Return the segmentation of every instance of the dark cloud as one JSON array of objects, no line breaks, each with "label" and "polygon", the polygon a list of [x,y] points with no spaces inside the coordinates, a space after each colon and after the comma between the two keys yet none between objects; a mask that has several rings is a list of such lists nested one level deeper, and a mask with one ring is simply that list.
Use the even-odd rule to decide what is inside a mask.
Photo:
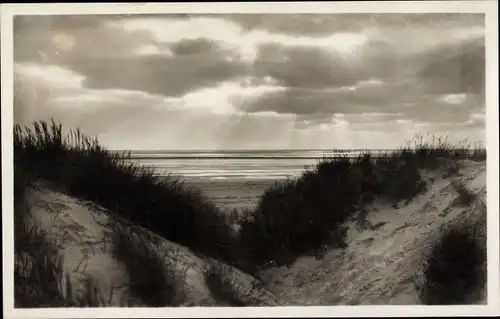
[{"label": "dark cloud", "polygon": [[[214,43],[204,39],[186,40],[170,46],[155,42],[151,34],[145,31],[137,31],[132,34],[125,33],[122,29],[109,27],[104,22],[123,19],[123,16],[49,16],[23,17],[16,18],[14,42],[16,62],[33,62],[57,65],[73,70],[87,77],[86,87],[99,89],[116,88],[139,90],[150,93],[177,96],[202,87],[230,79],[248,73],[247,67],[242,62],[226,60],[228,53]],[[175,55],[138,55],[134,52],[146,45],[152,45],[162,49],[169,49]],[[60,50],[54,43],[54,36],[61,33],[73,37],[74,42],[70,50]]]},{"label": "dark cloud", "polygon": [[363,80],[376,79],[385,80],[400,76],[405,67],[400,58],[394,54],[391,46],[383,41],[371,40],[363,48],[354,53],[356,58],[347,57],[335,51],[319,47],[286,47],[279,44],[270,44],[262,46],[258,56],[253,66],[253,70],[257,76],[269,75],[276,79],[284,86],[295,88],[331,88],[349,86]]},{"label": "dark cloud", "polygon": [[485,109],[479,98],[476,96],[469,96],[462,104],[451,104],[439,99],[443,95],[436,95],[427,97],[415,102],[415,105],[404,110],[405,118],[430,123],[459,123],[466,122],[469,118],[471,113],[477,112]]},{"label": "dark cloud", "polygon": [[86,86],[90,88],[118,88],[136,90],[168,96],[178,96],[203,87],[245,74],[247,69],[245,65],[229,62],[215,54],[211,55],[201,55],[176,57],[160,56],[143,56],[116,58],[112,59],[104,58],[96,58],[90,63],[83,59],[77,61],[73,60],[67,66],[87,77]]},{"label": "dark cloud", "polygon": [[280,92],[270,93],[258,100],[243,104],[238,106],[243,110],[250,112],[273,111],[283,114],[297,114],[301,115],[314,114],[355,113],[383,112],[392,113],[397,113],[401,111],[401,105],[412,99],[413,95],[409,89],[402,85],[394,83],[395,84],[381,84],[381,86],[359,88],[355,90],[343,89],[310,89],[294,88]]},{"label": "dark cloud", "polygon": [[204,39],[190,39],[168,46],[171,50],[176,56],[192,55],[207,54],[212,54],[217,53],[224,54],[219,46],[212,41]]},{"label": "dark cloud", "polygon": [[[381,120],[386,122],[404,118],[417,121],[430,122],[464,122],[468,120],[470,113],[485,108],[480,95],[468,94],[461,102],[462,96],[450,97],[450,101],[446,101],[447,95],[426,93],[412,89],[411,83],[404,83],[396,84],[391,84],[351,91],[345,90],[341,91],[290,89],[286,91],[269,94],[253,102],[240,105],[238,106],[247,112],[255,112],[272,111],[282,114],[298,114],[305,121],[322,124],[324,119],[330,119],[335,114],[344,114],[347,122],[367,122]],[[372,113],[384,113],[383,117],[376,117]],[[366,120],[362,120],[363,116]]]},{"label": "dark cloud", "polygon": [[422,56],[420,59],[424,64],[423,68],[415,76],[421,79],[421,84],[428,92],[437,93],[458,93],[465,92],[478,94],[484,97],[485,91],[485,44],[483,38],[478,40],[468,41],[460,45],[452,47],[446,47]]},{"label": "dark cloud", "polygon": [[277,44],[264,46],[261,50],[257,59],[253,66],[255,74],[259,76],[269,75],[278,80],[281,85],[288,87],[311,88],[321,88],[336,87],[353,84],[360,78],[359,71],[355,66],[349,65],[342,63],[342,58],[337,54],[325,51],[319,48],[284,47]]}]

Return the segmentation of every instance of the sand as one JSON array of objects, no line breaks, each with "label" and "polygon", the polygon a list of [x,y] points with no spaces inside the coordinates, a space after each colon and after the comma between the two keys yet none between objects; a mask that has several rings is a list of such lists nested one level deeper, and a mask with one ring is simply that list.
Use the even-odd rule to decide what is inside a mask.
[{"label": "sand", "polygon": [[[90,202],[82,201],[53,190],[43,185],[40,185],[28,193],[28,202],[32,210],[33,221],[48,231],[48,239],[58,245],[60,254],[64,257],[63,271],[68,274],[76,292],[83,289],[85,280],[90,279],[96,286],[102,298],[102,306],[148,306],[140,300],[133,297],[128,288],[130,281],[125,266],[113,257],[111,234],[113,229],[110,223],[120,223],[119,219],[110,212]],[[233,291],[244,304],[258,306],[274,306],[280,303],[264,287],[256,287],[260,282],[244,272],[213,259],[201,257],[185,247],[174,243],[148,232],[153,237],[159,239],[159,243],[152,243],[164,257],[166,270],[177,278],[176,294],[182,295],[184,299],[180,306],[224,306],[223,301],[217,299],[206,285],[204,273],[215,267],[223,267],[226,281]]]},{"label": "sand", "polygon": [[242,209],[252,209],[258,202],[260,197],[264,192],[266,188],[276,182],[274,180],[266,179],[246,180],[242,179],[232,180],[206,180],[201,179],[197,180],[188,180],[185,182],[187,186],[199,189],[207,197],[215,204],[223,209],[227,209],[229,210],[237,208]]}]

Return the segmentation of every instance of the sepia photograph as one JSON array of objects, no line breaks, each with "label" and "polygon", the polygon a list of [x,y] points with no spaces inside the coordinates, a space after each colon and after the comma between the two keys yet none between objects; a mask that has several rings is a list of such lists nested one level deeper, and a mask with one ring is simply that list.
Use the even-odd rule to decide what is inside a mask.
[{"label": "sepia photograph", "polygon": [[[492,267],[486,222],[499,210],[487,200],[487,180],[491,151],[498,162],[498,130],[487,133],[487,108],[498,108],[498,102],[487,100],[498,87],[488,85],[487,37],[498,35],[498,27],[487,35],[487,9],[493,5],[481,10],[420,12],[250,12],[128,11],[99,13],[99,4],[93,4],[94,11],[53,12],[11,14],[9,30],[2,15],[2,53],[10,45],[11,62],[2,61],[2,91],[11,89],[9,104],[2,104],[2,143],[8,150],[10,165],[2,162],[2,177],[9,168],[13,176],[3,186],[11,189],[10,206],[3,206],[4,231],[11,228],[10,260],[4,258],[4,278],[11,278],[13,309],[72,308],[153,308],[282,307],[418,305],[487,305],[498,292],[489,290],[488,280],[498,280],[498,250]],[[498,215],[491,223],[498,242]],[[5,32],[11,32],[11,44],[5,43]]]}]

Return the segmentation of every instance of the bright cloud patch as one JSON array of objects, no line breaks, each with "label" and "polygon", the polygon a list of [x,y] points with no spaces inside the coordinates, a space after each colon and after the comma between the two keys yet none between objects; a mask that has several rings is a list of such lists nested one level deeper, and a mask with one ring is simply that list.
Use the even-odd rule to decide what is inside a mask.
[{"label": "bright cloud patch", "polygon": [[469,120],[468,118],[467,124],[478,125],[484,125],[486,117],[484,112],[474,112],[469,115]]},{"label": "bright cloud patch", "polygon": [[333,89],[332,91],[341,91],[339,92],[348,91],[355,91],[361,89],[372,88],[376,88],[380,87],[384,85],[383,81],[378,80],[374,79],[369,79],[371,80],[364,80],[360,81],[354,85],[349,86],[345,86],[338,88]]},{"label": "bright cloud patch", "polygon": [[264,78],[260,84],[258,79],[248,77],[221,83],[218,85],[191,92],[181,97],[167,98],[166,102],[171,104],[171,106],[179,108],[199,109],[217,114],[225,114],[238,112],[237,106],[254,100],[271,93],[284,91],[287,89],[273,84],[273,80],[268,77]]},{"label": "bright cloud patch", "polygon": [[123,110],[127,107],[137,107],[144,106],[151,107],[159,104],[164,103],[163,97],[139,91],[116,89],[89,89],[84,86],[85,81],[85,77],[75,72],[56,66],[43,66],[31,64],[16,64],[15,69],[16,92],[17,98],[25,102],[24,104],[39,109],[48,108],[52,111],[46,114],[55,115],[51,112],[57,112],[65,109],[70,110],[76,114],[94,112],[99,109],[117,106]]},{"label": "bright cloud patch", "polygon": [[93,111],[94,108],[101,108],[116,105],[120,107],[122,111],[132,107],[153,107],[159,105],[163,105],[164,100],[161,96],[157,96],[138,91],[114,89],[94,90],[96,89],[82,89],[78,92],[70,95],[62,95],[54,98],[53,100],[54,106],[69,106],[73,108],[80,106],[80,111],[83,112]]},{"label": "bright cloud patch", "polygon": [[21,64],[15,64],[14,71],[16,75],[32,80],[36,81],[55,88],[66,89],[77,88],[81,87],[85,77],[77,73],[67,69],[54,65]]},{"label": "bright cloud patch", "polygon": [[140,56],[157,55],[162,55],[171,57],[173,54],[171,50],[167,48],[168,49],[162,49],[157,46],[150,44],[146,45],[144,45],[138,48],[134,51],[134,53]]},{"label": "bright cloud patch", "polygon": [[467,98],[467,94],[465,93],[462,93],[458,94],[449,94],[441,97],[440,100],[441,101],[445,103],[456,105],[459,105],[465,102]]},{"label": "bright cloud patch", "polygon": [[207,18],[192,18],[188,19],[134,19],[117,22],[110,22],[110,27],[120,27],[129,32],[142,31],[149,31],[154,35],[158,42],[172,44],[187,40],[205,39],[216,42],[224,49],[231,49],[238,52],[242,60],[254,61],[258,54],[259,46],[266,44],[279,44],[285,46],[319,47],[332,50],[342,54],[350,55],[368,41],[367,36],[361,33],[337,33],[329,36],[317,37],[295,36],[285,34],[271,33],[265,30],[244,31],[243,27],[233,22],[221,19]]},{"label": "bright cloud patch", "polygon": [[60,50],[68,51],[74,48],[76,44],[76,41],[74,37],[65,33],[58,33],[53,37],[53,41],[56,48]]}]

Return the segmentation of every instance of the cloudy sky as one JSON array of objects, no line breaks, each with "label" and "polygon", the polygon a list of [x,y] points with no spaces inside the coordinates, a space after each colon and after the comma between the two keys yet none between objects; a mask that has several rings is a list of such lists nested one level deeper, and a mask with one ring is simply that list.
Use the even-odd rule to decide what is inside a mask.
[{"label": "cloudy sky", "polygon": [[84,133],[98,136],[101,143],[112,149],[152,149],[343,148],[390,148],[403,144],[416,133],[446,135],[452,140],[484,141],[485,123],[485,83],[484,14],[378,14],[268,15],[235,15],[17,16],[14,21],[15,95],[15,123],[28,124],[35,120],[54,118],[68,127],[79,127]]}]

